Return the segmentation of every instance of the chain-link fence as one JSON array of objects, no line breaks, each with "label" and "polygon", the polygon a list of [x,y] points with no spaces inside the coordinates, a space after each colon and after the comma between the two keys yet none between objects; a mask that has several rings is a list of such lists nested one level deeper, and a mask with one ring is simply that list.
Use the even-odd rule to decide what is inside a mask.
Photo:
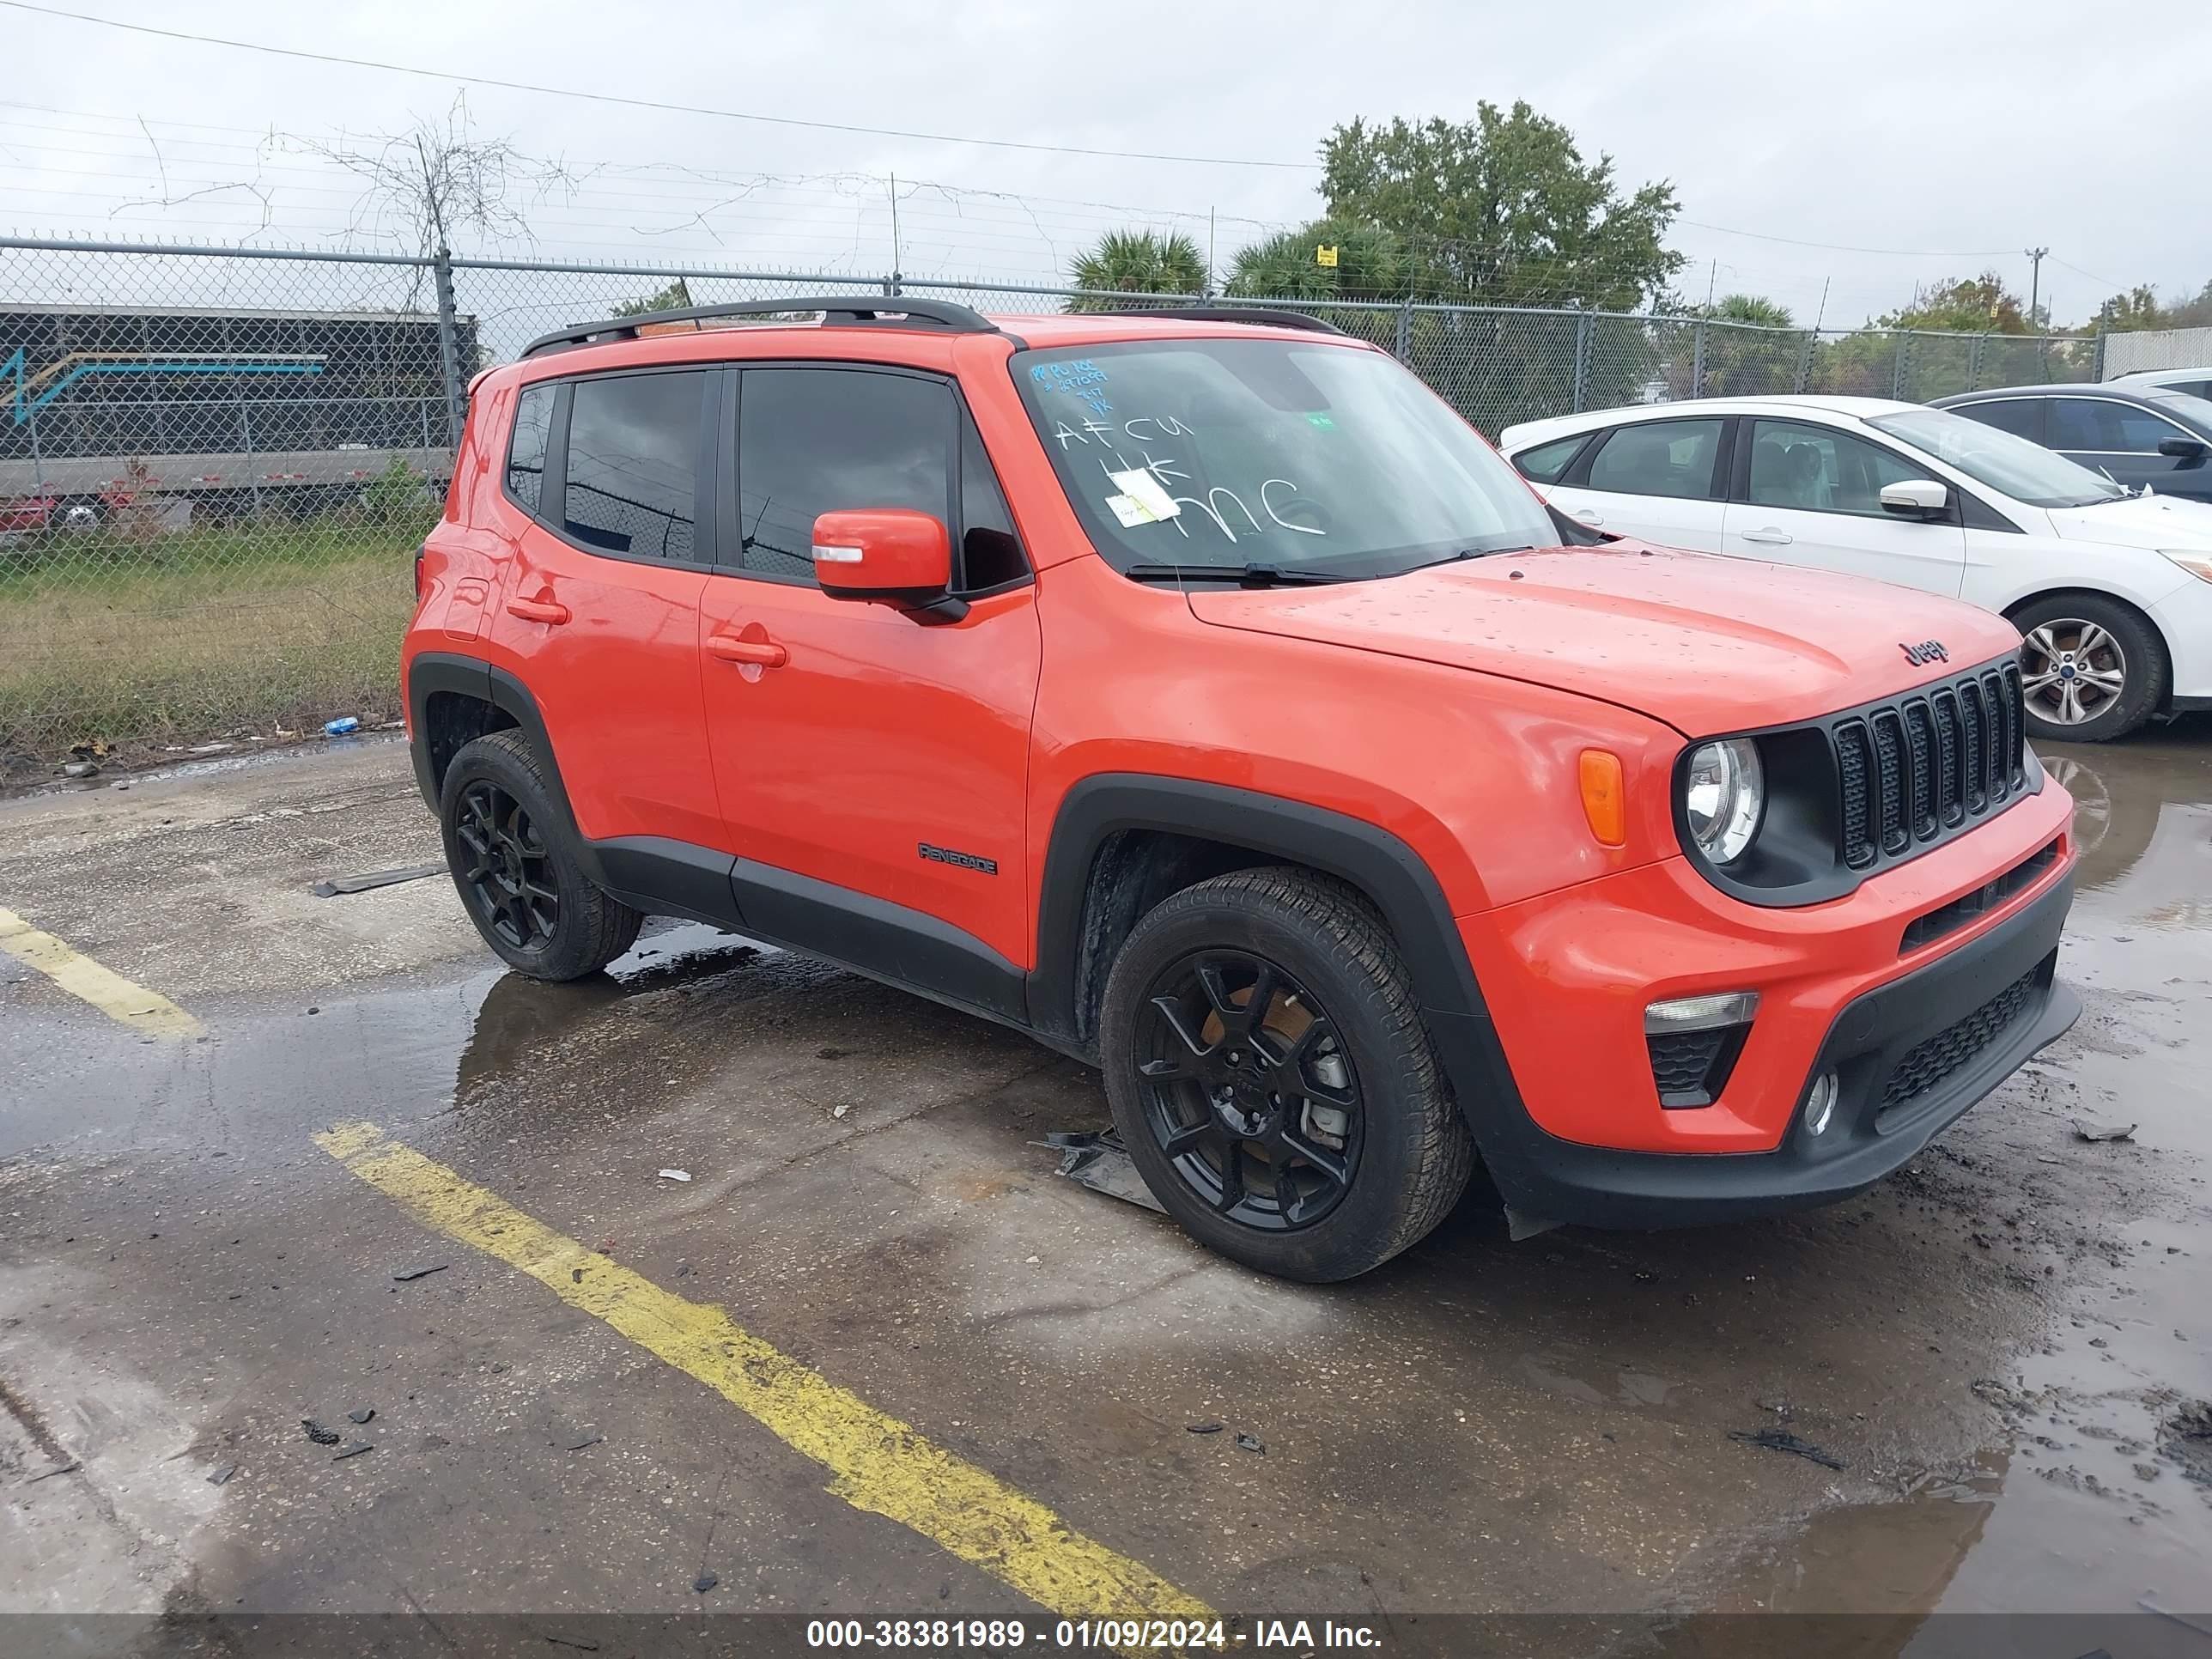
[{"label": "chain-link fence", "polygon": [[[1109,295],[1022,285],[810,275],[0,239],[0,769],[4,780],[46,776],[58,763],[123,750],[132,759],[295,736],[349,714],[371,725],[398,717],[397,643],[412,605],[411,555],[439,511],[468,377],[558,325],[638,310],[822,293],[931,295],[1003,314],[1190,303],[1196,296]],[[1486,433],[1547,414],[1703,396],[1814,392],[1924,399],[1980,386],[2101,378],[2104,338],[1772,330],[1678,318],[1414,304],[1255,302],[1304,310],[1395,353]]]}]

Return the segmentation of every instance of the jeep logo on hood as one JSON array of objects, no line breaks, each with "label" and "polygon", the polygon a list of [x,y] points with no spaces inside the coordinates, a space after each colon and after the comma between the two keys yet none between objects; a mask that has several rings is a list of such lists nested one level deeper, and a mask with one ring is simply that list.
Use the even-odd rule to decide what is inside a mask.
[{"label": "jeep logo on hood", "polygon": [[1933,661],[1948,661],[1948,653],[1942,641],[1929,640],[1916,644],[1909,645],[1900,641],[1899,647],[1911,664],[1917,666]]}]

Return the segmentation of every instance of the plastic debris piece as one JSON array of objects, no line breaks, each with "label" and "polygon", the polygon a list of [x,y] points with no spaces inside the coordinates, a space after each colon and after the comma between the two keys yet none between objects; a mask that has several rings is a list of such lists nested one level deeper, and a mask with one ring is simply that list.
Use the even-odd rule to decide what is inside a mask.
[{"label": "plastic debris piece", "polygon": [[693,1177],[688,1171],[678,1169],[663,1169],[658,1171],[658,1178],[664,1180],[682,1182],[690,1182]]},{"label": "plastic debris piece", "polygon": [[325,1445],[337,1445],[342,1437],[338,1432],[325,1428],[313,1418],[302,1418],[301,1426],[307,1437],[315,1443]]},{"label": "plastic debris piece", "polygon": [[359,892],[444,874],[448,867],[441,863],[392,868],[352,876],[321,879],[313,883],[311,890],[315,896],[325,898]]},{"label": "plastic debris piece", "polygon": [[564,1449],[570,1451],[578,1451],[604,1442],[605,1436],[594,1433],[575,1436],[564,1443]]},{"label": "plastic debris piece", "polygon": [[719,1582],[718,1576],[710,1570],[700,1573],[694,1582],[695,1592],[704,1594],[714,1589]]},{"label": "plastic debris piece", "polygon": [[344,716],[327,721],[324,728],[325,734],[331,736],[342,736],[359,732],[362,723],[356,716]]},{"label": "plastic debris piece", "polygon": [[1248,1432],[1240,1431],[1237,1434],[1235,1443],[1239,1449],[1261,1455],[1265,1453],[1265,1444],[1256,1437]]},{"label": "plastic debris piece", "polygon": [[2089,1120],[2077,1118],[2072,1121],[2075,1137],[2081,1141],[2094,1143],[2130,1140],[2137,1126],[2134,1122],[2123,1125],[2100,1123]]},{"label": "plastic debris piece", "polygon": [[333,1461],[341,1461],[368,1452],[375,1448],[369,1443],[356,1441],[342,1447],[333,1456]]},{"label": "plastic debris piece", "polygon": [[1043,1144],[1062,1152],[1061,1162],[1056,1173],[1107,1196],[1119,1199],[1164,1214],[1164,1207],[1152,1193],[1115,1130],[1099,1132],[1055,1132],[1048,1134]]},{"label": "plastic debris piece", "polygon": [[225,1485],[238,1471],[240,1466],[235,1462],[228,1462],[219,1466],[208,1474],[207,1480],[209,1484],[218,1486]]},{"label": "plastic debris piece", "polygon": [[72,761],[64,764],[60,769],[64,776],[72,779],[89,779],[100,775],[100,769],[98,764],[88,761]]},{"label": "plastic debris piece", "polygon": [[553,1645],[584,1652],[599,1652],[599,1644],[594,1642],[547,1633],[544,1637],[545,1641]]},{"label": "plastic debris piece", "polygon": [[376,1414],[374,1407],[362,1407],[349,1411],[347,1414],[349,1420],[357,1425],[365,1425],[373,1419]]},{"label": "plastic debris piece", "polygon": [[1816,1445],[1788,1431],[1769,1428],[1755,1431],[1729,1431],[1728,1437],[1747,1444],[1802,1457],[1833,1470],[1841,1471],[1847,1467],[1845,1462]]},{"label": "plastic debris piece", "polygon": [[410,1282],[446,1269],[451,1264],[442,1262],[395,1273],[392,1276],[396,1282]]},{"label": "plastic debris piece", "polygon": [[1209,1420],[1186,1425],[1188,1432],[1198,1435],[1211,1435],[1223,1431],[1226,1425],[1218,1420]]}]

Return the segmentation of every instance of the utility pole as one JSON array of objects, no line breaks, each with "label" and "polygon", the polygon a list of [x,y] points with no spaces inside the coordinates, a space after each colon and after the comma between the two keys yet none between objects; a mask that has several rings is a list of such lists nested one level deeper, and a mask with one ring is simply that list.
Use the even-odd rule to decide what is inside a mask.
[{"label": "utility pole", "polygon": [[2031,299],[2028,319],[2032,331],[2042,332],[2040,325],[2037,320],[2039,298],[2039,265],[2050,252],[2048,246],[2030,247],[2024,251],[2032,262]]}]

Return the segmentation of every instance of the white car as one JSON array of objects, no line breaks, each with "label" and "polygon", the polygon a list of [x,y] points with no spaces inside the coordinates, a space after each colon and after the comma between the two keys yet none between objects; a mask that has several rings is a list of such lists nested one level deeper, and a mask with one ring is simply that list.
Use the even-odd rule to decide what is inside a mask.
[{"label": "white car", "polygon": [[1848,572],[1966,599],[2003,614],[2020,629],[2029,726],[2037,736],[2099,742],[2122,735],[2157,714],[2212,708],[2212,504],[2131,495],[2108,480],[2027,441],[1945,411],[1883,398],[1787,396],[1700,400],[1555,417],[1507,428],[1498,447],[1555,507],[1596,530],[1674,547]]},{"label": "white car", "polygon": [[2212,400],[2212,368],[2198,367],[2167,369],[2133,371],[2117,376],[2112,383],[2138,391],[2154,387]]}]

